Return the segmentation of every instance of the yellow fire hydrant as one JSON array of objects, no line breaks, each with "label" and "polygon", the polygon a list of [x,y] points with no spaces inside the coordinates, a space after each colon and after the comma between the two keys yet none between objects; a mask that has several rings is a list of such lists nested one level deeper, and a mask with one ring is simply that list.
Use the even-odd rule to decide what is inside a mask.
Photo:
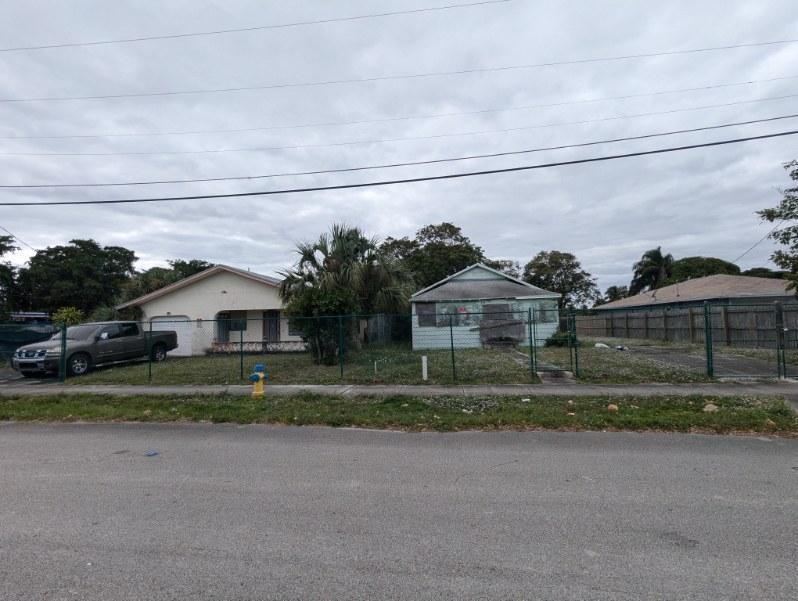
[{"label": "yellow fire hydrant", "polygon": [[253,373],[249,376],[249,380],[253,383],[252,397],[264,397],[264,382],[268,379],[268,375],[265,371],[265,368],[263,364],[257,363],[254,367]]}]

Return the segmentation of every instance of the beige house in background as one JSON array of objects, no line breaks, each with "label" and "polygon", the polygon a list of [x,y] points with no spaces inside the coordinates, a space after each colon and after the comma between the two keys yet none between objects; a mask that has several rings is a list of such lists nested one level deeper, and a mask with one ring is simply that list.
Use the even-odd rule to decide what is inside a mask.
[{"label": "beige house in background", "polygon": [[237,351],[243,341],[245,351],[300,350],[304,348],[301,337],[292,331],[282,313],[283,304],[279,296],[280,280],[271,277],[224,265],[218,265],[118,306],[117,309],[138,308],[141,312],[141,322],[146,330],[151,322],[153,330],[175,330],[178,336],[178,347],[170,355],[182,356],[199,355],[208,353]]}]

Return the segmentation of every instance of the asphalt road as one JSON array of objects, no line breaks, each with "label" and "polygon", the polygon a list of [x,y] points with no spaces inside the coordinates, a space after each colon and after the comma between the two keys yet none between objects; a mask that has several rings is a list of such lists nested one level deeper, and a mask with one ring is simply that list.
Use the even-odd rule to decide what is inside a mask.
[{"label": "asphalt road", "polygon": [[0,599],[127,599],[607,599],[785,599],[798,599],[798,439],[619,433],[507,433],[413,434],[340,429],[209,425],[33,425],[0,423]]}]

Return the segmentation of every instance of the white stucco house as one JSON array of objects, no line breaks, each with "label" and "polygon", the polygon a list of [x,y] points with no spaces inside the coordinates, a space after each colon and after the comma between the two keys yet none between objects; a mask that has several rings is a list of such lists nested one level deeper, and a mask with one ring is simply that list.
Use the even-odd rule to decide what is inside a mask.
[{"label": "white stucco house", "polygon": [[533,336],[536,346],[540,346],[557,331],[559,324],[558,300],[561,295],[537,287],[481,264],[475,264],[411,295],[413,350],[447,348],[476,348],[498,344],[529,345],[529,321],[530,309],[534,312]]},{"label": "white stucco house", "polygon": [[178,347],[170,355],[186,356],[238,350],[243,342],[245,350],[249,352],[280,350],[303,350],[304,345],[300,336],[291,330],[288,320],[282,314],[283,304],[279,296],[280,280],[267,276],[225,265],[218,265],[118,306],[117,309],[139,308],[141,315],[140,320],[146,330],[151,322],[153,330],[175,330],[178,336]]}]

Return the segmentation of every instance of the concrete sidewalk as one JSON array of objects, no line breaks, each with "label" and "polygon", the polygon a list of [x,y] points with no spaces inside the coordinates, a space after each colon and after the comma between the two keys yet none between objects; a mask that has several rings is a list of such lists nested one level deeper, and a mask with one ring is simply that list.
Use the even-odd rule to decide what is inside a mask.
[{"label": "concrete sidewalk", "polygon": [[[334,396],[378,396],[401,395],[429,397],[434,396],[592,396],[605,395],[616,396],[699,395],[779,395],[798,402],[798,382],[790,381],[745,383],[739,382],[676,384],[594,385],[587,384],[515,385],[473,385],[451,386],[427,385],[266,385],[266,396],[278,396],[293,395],[305,392]],[[252,388],[248,385],[76,385],[50,384],[7,384],[0,387],[0,395],[39,395],[92,393],[122,396],[137,395],[249,395]]]}]

